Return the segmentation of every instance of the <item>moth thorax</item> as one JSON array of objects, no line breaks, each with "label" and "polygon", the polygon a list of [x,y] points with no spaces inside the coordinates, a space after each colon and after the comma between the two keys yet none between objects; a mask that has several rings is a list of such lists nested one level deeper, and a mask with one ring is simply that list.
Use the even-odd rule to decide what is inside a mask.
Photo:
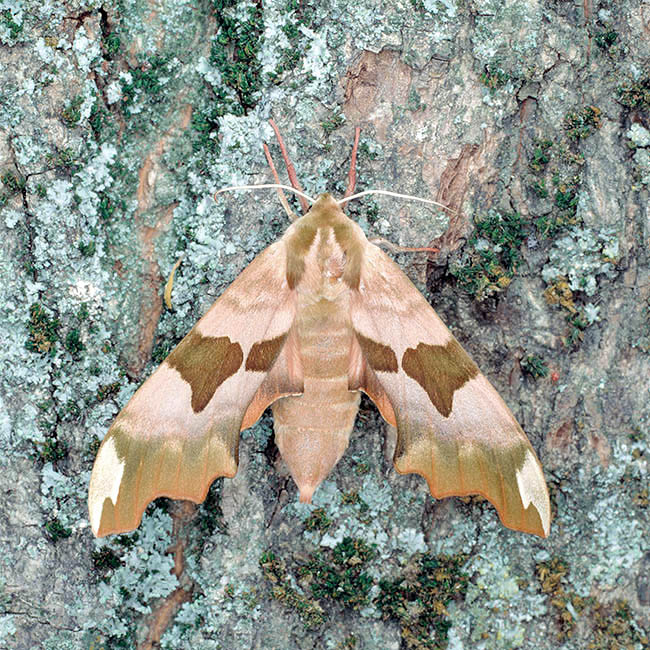
[{"label": "moth thorax", "polygon": [[326,282],[335,283],[340,281],[344,272],[347,259],[345,252],[338,243],[331,228],[321,229],[321,234],[318,253],[318,261],[322,277]]}]

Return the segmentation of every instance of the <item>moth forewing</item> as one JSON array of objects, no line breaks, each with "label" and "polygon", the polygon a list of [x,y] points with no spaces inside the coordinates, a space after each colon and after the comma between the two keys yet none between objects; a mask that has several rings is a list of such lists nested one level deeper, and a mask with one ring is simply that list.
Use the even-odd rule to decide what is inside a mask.
[{"label": "moth forewing", "polygon": [[295,316],[295,292],[289,290],[286,280],[286,247],[281,240],[263,251],[238,277],[130,400],[113,423],[95,461],[89,487],[89,511],[93,532],[98,536],[131,530],[138,525],[146,505],[159,496],[202,502],[213,480],[220,476],[234,476],[237,468],[239,432],[250,405],[257,399],[253,411],[259,416],[267,406],[281,395],[301,389],[300,367],[292,366],[291,373],[266,385],[263,392],[257,393],[282,350]]},{"label": "moth forewing", "polygon": [[402,473],[419,473],[427,480],[431,493],[437,498],[455,495],[481,494],[495,505],[505,526],[546,537],[550,526],[550,504],[541,466],[528,440],[506,405],[434,311],[401,270],[377,247],[367,244],[361,269],[359,290],[351,298],[351,318],[366,364],[372,372],[362,371],[358,386],[372,397],[377,394],[379,403],[389,400],[397,425],[398,438],[394,461],[397,470]]}]

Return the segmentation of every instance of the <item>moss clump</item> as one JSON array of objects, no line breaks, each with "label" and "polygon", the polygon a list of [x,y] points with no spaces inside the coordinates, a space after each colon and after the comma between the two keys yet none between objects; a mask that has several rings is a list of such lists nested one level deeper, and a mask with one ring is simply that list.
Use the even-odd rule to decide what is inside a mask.
[{"label": "moss clump", "polygon": [[261,557],[259,563],[265,578],[273,585],[271,592],[273,597],[287,606],[296,610],[303,623],[307,629],[312,629],[320,626],[325,621],[325,614],[319,603],[298,592],[292,585],[288,577],[285,563],[277,557],[274,553],[269,551],[264,553]]},{"label": "moss clump", "polygon": [[451,601],[464,598],[470,577],[461,570],[467,559],[465,555],[449,556],[434,556],[427,554],[420,557],[415,565],[407,569],[409,575],[393,581],[384,579],[379,582],[380,594],[375,598],[375,603],[381,611],[384,619],[392,619],[399,622],[403,641],[403,647],[414,650],[435,649],[445,649],[448,643],[448,632],[451,625],[447,607]]},{"label": "moss clump", "polygon": [[39,457],[43,463],[50,462],[53,463],[62,460],[67,456],[68,450],[68,445],[64,442],[59,440],[55,437],[49,437],[44,441],[37,444]]},{"label": "moss clump", "polygon": [[565,586],[568,573],[568,565],[557,557],[536,566],[537,575],[543,593],[549,596],[559,630],[558,641],[563,642],[574,634],[577,618],[580,614],[592,624],[591,630],[586,635],[586,642],[581,646],[589,650],[621,650],[648,646],[650,639],[648,632],[635,621],[630,607],[624,599],[609,605],[605,605],[596,601],[592,598],[583,599],[572,591],[568,591]]},{"label": "moss clump", "polygon": [[101,385],[98,389],[96,394],[96,398],[98,402],[102,402],[110,398],[116,396],[120,389],[121,382],[117,381],[109,384]]},{"label": "moss clump", "polygon": [[261,85],[261,66],[258,60],[258,55],[263,43],[264,23],[261,5],[252,5],[247,7],[243,15],[234,16],[226,10],[236,6],[235,0],[213,0],[218,27],[218,32],[211,49],[210,62],[218,68],[221,73],[223,83],[236,93],[241,108],[244,113],[255,106]]},{"label": "moss clump", "polygon": [[330,135],[334,131],[345,123],[345,118],[343,114],[336,110],[328,119],[321,122],[321,126],[327,135]]},{"label": "moss clump", "polygon": [[11,39],[15,39],[22,33],[23,29],[23,25],[16,23],[13,19],[13,15],[11,11],[7,9],[8,10],[3,10],[0,14],[0,22],[4,25],[9,29],[9,35]]},{"label": "moss clump", "polygon": [[597,107],[588,105],[577,111],[572,111],[567,114],[564,119],[564,127],[570,140],[577,141],[585,138],[589,136],[602,126],[601,111]]},{"label": "moss clump", "polygon": [[642,79],[626,82],[617,89],[617,93],[619,100],[626,108],[631,109],[650,110],[650,76],[647,76]]},{"label": "moss clump", "polygon": [[480,76],[481,82],[492,91],[493,91],[505,85],[510,79],[510,75],[501,68],[498,62],[493,62],[486,65]]},{"label": "moss clump", "polygon": [[122,565],[123,563],[119,556],[114,550],[107,546],[106,546],[92,552],[92,560],[94,569],[103,576]]},{"label": "moss clump", "polygon": [[33,303],[29,308],[30,318],[27,326],[29,334],[25,346],[30,351],[53,356],[55,351],[55,344],[59,339],[58,328],[59,330],[59,320],[49,315],[43,306],[37,303]]},{"label": "moss clump", "polygon": [[105,53],[107,58],[111,60],[115,58],[119,52],[121,48],[121,41],[119,36],[116,31],[111,31],[104,34],[103,39],[103,45]]},{"label": "moss clump", "polygon": [[576,623],[576,614],[584,609],[586,602],[574,592],[565,590],[566,577],[569,571],[568,564],[556,557],[547,562],[543,562],[536,565],[536,573],[543,593],[549,596],[559,631],[558,635],[559,641],[564,641],[573,634]]},{"label": "moss clump", "polygon": [[592,619],[594,623],[593,639],[586,646],[588,650],[621,650],[629,648],[644,647],[650,647],[650,634],[635,621],[628,603],[624,600],[620,600],[610,605],[597,604],[592,613]]},{"label": "moss clump", "polygon": [[461,288],[475,297],[479,301],[490,295],[503,291],[511,282],[521,258],[519,249],[525,237],[525,222],[517,213],[509,214],[491,213],[476,224],[476,228],[468,243],[469,249],[460,263],[452,267],[450,272],[458,281]]},{"label": "moss clump", "polygon": [[549,369],[546,363],[542,357],[536,354],[530,354],[523,358],[520,365],[525,373],[536,379],[546,377],[548,374]]},{"label": "moss clump", "polygon": [[326,511],[322,508],[316,508],[305,521],[304,523],[306,530],[324,532],[330,528],[332,524],[331,519],[327,516]]},{"label": "moss clump", "polygon": [[65,348],[73,357],[78,358],[81,352],[85,349],[85,345],[83,343],[81,339],[81,334],[77,328],[73,328],[67,333],[64,345]]},{"label": "moss clump", "polygon": [[81,95],[78,95],[73,98],[61,112],[61,119],[65,125],[71,128],[77,125],[81,118],[81,113],[80,109],[83,104],[84,100]]},{"label": "moss clump", "polygon": [[615,30],[611,28],[607,28],[600,31],[595,34],[594,39],[597,46],[603,50],[609,51],[619,40],[619,34]]},{"label": "moss clump", "polygon": [[550,160],[550,150],[553,144],[551,140],[545,139],[535,139],[533,151],[529,161],[529,166],[532,171],[537,172],[543,171]]},{"label": "moss clump", "polygon": [[8,191],[11,195],[21,192],[25,187],[26,183],[26,179],[19,175],[17,176],[8,171],[7,173],[3,174],[0,179],[3,185]]},{"label": "moss clump", "polygon": [[368,603],[368,596],[373,583],[372,578],[363,570],[368,561],[374,558],[376,551],[362,540],[347,537],[334,548],[330,555],[317,554],[304,566],[300,570],[300,575],[311,583],[311,590],[316,598],[328,598],[339,601],[347,606],[355,609]]},{"label": "moss clump", "polygon": [[167,74],[167,65],[169,61],[169,57],[165,56],[153,56],[150,60],[144,63],[140,67],[130,69],[131,81],[122,85],[122,101],[124,106],[129,106],[133,101],[138,90],[147,95],[151,100],[156,101],[159,99],[162,89],[161,78]]},{"label": "moss clump", "polygon": [[223,481],[216,481],[210,488],[206,498],[203,503],[199,505],[197,515],[199,528],[210,536],[216,531],[222,534],[227,534],[227,527],[223,519],[223,512],[220,506],[221,489]]},{"label": "moss clump", "polygon": [[45,532],[48,538],[53,542],[70,537],[72,532],[71,529],[64,527],[57,518],[53,518],[45,524]]},{"label": "moss clump", "polygon": [[565,311],[565,319],[568,325],[568,330],[563,343],[570,348],[576,348],[583,339],[585,330],[589,324],[582,310],[574,301],[574,294],[566,277],[559,277],[544,291],[544,296],[549,305],[557,305]]}]

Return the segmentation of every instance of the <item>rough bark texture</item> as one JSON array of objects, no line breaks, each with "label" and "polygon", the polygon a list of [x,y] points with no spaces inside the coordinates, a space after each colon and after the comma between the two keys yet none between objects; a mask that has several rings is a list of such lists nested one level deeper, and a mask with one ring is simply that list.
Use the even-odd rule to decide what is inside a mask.
[{"label": "rough bark texture", "polygon": [[[650,280],[648,268],[650,149],[650,5],[640,0],[398,0],[349,2],[196,0],[97,2],[0,2],[0,310],[4,333],[0,393],[0,646],[13,649],[46,648],[647,648],[650,625],[650,552],[648,479],[650,395]],[[476,499],[433,501],[419,477],[396,475],[390,462],[392,437],[371,405],[364,401],[350,448],[310,506],[302,505],[273,444],[269,416],[242,435],[240,471],[234,480],[215,482],[206,503],[194,509],[160,501],[151,506],[137,532],[96,542],[89,529],[84,499],[97,443],[132,392],[252,257],[275,239],[288,223],[274,193],[229,194],[216,205],[210,194],[223,185],[270,180],[261,142],[279,156],[267,118],[278,121],[306,192],[344,191],[354,126],[362,126],[358,189],[381,188],[439,199],[453,214],[378,196],[349,207],[368,234],[412,246],[439,245],[440,255],[402,254],[398,259],[513,409],[540,455],[552,494],[555,521],[546,541],[502,528],[491,505]],[[181,253],[170,312],[160,303],[165,279]]]}]

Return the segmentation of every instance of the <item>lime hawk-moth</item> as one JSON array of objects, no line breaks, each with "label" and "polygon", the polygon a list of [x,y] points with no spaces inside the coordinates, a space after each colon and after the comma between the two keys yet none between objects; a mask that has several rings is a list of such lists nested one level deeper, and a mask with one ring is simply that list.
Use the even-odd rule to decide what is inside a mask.
[{"label": "lime hawk-moth", "polygon": [[[372,399],[386,422],[398,429],[394,463],[397,472],[422,474],[434,497],[481,494],[495,506],[503,523],[510,528],[547,537],[550,525],[550,503],[542,469],[530,442],[501,398],[424,298],[397,265],[365,236],[361,228],[343,213],[341,206],[352,194],[358,129],[347,192],[340,202],[325,192],[310,207],[302,195],[304,216],[296,219],[279,240],[265,249],[242,272],[117,415],[99,450],[90,479],[88,506],[92,530],[97,537],[137,528],[146,505],[159,496],[202,502],[216,477],[233,477],[237,471],[239,432],[253,425],[271,404],[277,445],[299,489],[301,501],[307,501],[345,452],[357,413],[361,390]],[[299,189],[295,173],[276,130],[294,188]]]}]

